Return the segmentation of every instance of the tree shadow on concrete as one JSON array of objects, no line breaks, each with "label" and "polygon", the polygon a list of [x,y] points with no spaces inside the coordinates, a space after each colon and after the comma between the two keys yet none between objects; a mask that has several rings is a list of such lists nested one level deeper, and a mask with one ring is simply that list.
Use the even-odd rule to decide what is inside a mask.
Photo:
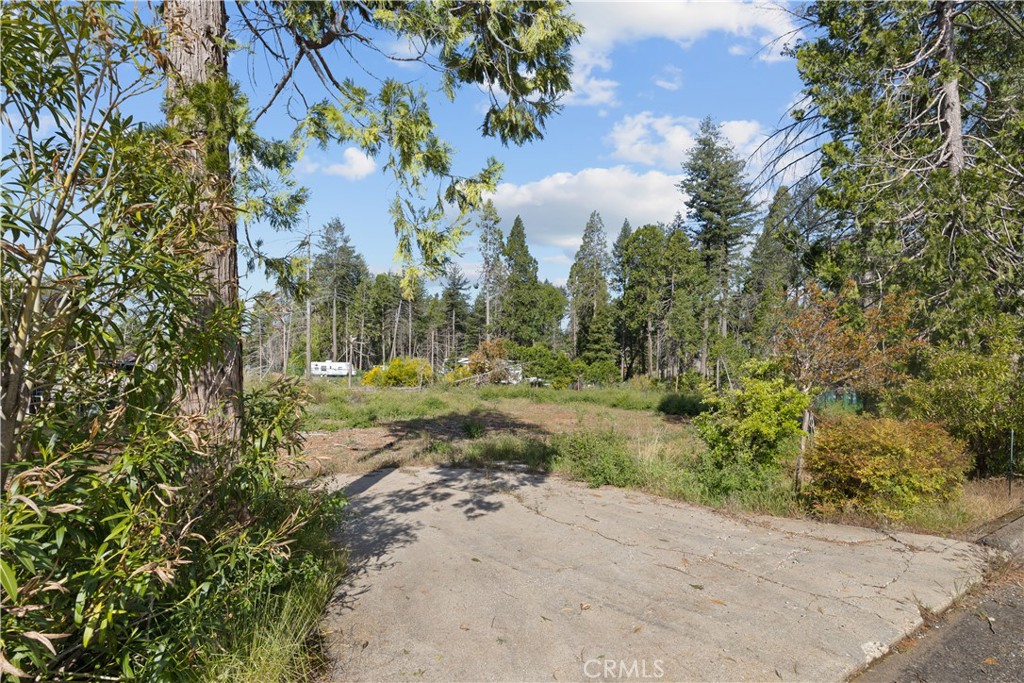
[{"label": "tree shadow on concrete", "polygon": [[415,513],[431,506],[449,506],[460,511],[468,523],[503,509],[508,495],[515,495],[516,490],[540,485],[548,474],[511,466],[498,468],[467,468],[453,467],[439,468],[420,486],[374,493],[373,487],[398,470],[394,468],[378,470],[364,475],[347,486],[345,492],[350,502],[348,518],[336,539],[348,552],[346,578],[335,592],[328,611],[351,609],[360,596],[370,590],[373,574],[395,565],[394,551],[416,542],[424,524],[415,518]]},{"label": "tree shadow on concrete", "polygon": [[504,433],[520,435],[544,436],[550,434],[538,424],[523,420],[500,411],[475,409],[467,412],[455,412],[432,418],[417,418],[392,421],[385,425],[390,439],[381,446],[367,451],[359,457],[359,461],[364,462],[393,451],[397,451],[413,446],[418,442],[440,441],[450,443],[462,440],[471,440],[484,436]]}]

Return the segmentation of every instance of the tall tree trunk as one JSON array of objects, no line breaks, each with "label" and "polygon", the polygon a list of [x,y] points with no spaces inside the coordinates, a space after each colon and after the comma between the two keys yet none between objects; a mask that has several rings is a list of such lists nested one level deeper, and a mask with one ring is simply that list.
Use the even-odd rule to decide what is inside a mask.
[{"label": "tall tree trunk", "polygon": [[338,362],[338,338],[337,315],[337,291],[335,287],[332,299],[332,361]]},{"label": "tall tree trunk", "polygon": [[654,377],[655,370],[653,356],[654,358],[654,351],[652,327],[652,322],[649,317],[646,322],[647,370],[648,377]]},{"label": "tall tree trunk", "polygon": [[414,356],[414,336],[413,332],[414,310],[413,302],[411,300],[408,309],[409,314],[408,317],[408,344],[407,355],[410,357]]},{"label": "tall tree trunk", "polygon": [[[238,315],[237,223],[233,203],[229,156],[230,138],[222,132],[210,129],[209,121],[195,120],[184,122],[173,115],[174,104],[188,98],[193,86],[223,82],[222,94],[227,92],[226,11],[223,1],[197,0],[165,0],[163,10],[168,42],[166,55],[169,66],[168,99],[171,104],[171,125],[189,125],[188,133],[202,144],[196,146],[196,167],[202,169],[207,185],[202,209],[214,224],[205,258],[211,285],[202,302],[205,316],[212,317],[226,309]],[[241,336],[239,326],[230,329],[219,341],[220,349],[198,369],[190,385],[185,388],[182,408],[185,413],[208,415],[218,437],[230,443],[237,441],[240,431],[242,387],[243,383]],[[232,106],[226,99],[220,105],[225,108]]]},{"label": "tall tree trunk", "polygon": [[402,300],[400,299],[395,315],[395,319],[391,345],[390,356],[389,361],[394,359],[396,357],[397,349],[397,343],[401,320],[402,304]]},{"label": "tall tree trunk", "polygon": [[485,338],[488,343],[491,339],[491,303],[490,288],[485,284]]},{"label": "tall tree trunk", "polygon": [[[946,142],[949,172],[955,176],[965,168],[965,154],[962,115],[962,105],[959,89],[959,78],[955,75],[942,82],[942,125]],[[942,58],[952,65],[956,65],[956,53],[955,28],[953,21],[957,3],[947,0],[939,4],[939,26]]]},{"label": "tall tree trunk", "polygon": [[709,350],[709,318],[706,306],[702,314],[702,331],[701,346],[699,356],[699,368],[702,379],[707,380],[709,376],[708,366]]},{"label": "tall tree trunk", "polygon": [[359,371],[365,370],[364,348],[365,350],[365,311],[361,305],[360,316],[360,331],[358,343],[358,349]]},{"label": "tall tree trunk", "polygon": [[794,481],[794,491],[799,492],[801,488],[803,475],[803,465],[806,452],[812,443],[814,428],[814,419],[812,409],[809,407],[804,410],[802,426],[803,433],[800,439],[800,445],[795,468]]}]

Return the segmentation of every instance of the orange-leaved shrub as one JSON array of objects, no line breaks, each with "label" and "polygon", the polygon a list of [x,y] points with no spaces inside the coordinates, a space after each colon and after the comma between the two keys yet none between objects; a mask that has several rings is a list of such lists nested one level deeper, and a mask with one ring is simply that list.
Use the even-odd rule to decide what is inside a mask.
[{"label": "orange-leaved shrub", "polygon": [[812,480],[805,493],[823,511],[861,510],[897,519],[916,505],[955,498],[960,494],[966,473],[972,465],[964,443],[952,437],[938,424],[925,421],[900,421],[892,419],[847,416],[830,420],[820,426],[813,449],[808,454],[806,466]]}]

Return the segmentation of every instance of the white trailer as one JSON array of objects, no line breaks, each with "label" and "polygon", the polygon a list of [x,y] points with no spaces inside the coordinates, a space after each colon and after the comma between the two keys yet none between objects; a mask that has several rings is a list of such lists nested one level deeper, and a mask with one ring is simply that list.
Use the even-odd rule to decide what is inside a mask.
[{"label": "white trailer", "polygon": [[355,376],[355,371],[353,365],[347,362],[321,361],[311,363],[311,375],[319,377],[334,377]]}]

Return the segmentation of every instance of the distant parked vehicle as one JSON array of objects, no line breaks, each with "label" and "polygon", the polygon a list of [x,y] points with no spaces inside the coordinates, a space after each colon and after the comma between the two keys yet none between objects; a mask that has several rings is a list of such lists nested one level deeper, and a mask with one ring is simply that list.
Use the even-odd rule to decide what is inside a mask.
[{"label": "distant parked vehicle", "polygon": [[351,362],[320,361],[311,363],[311,375],[318,377],[342,377],[355,375],[355,370]]}]

